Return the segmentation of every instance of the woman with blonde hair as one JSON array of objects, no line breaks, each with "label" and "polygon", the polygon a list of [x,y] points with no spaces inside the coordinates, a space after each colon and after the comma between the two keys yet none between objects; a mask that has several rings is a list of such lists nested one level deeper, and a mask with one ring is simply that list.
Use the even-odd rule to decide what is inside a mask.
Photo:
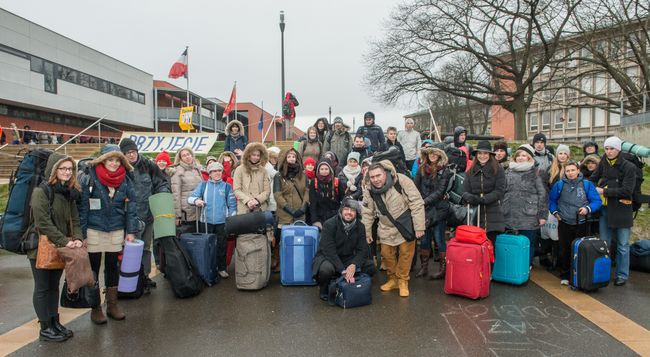
[{"label": "woman with blonde hair", "polygon": [[569,162],[571,153],[570,154],[570,149],[567,145],[559,144],[556,150],[556,155],[551,165],[550,170],[548,185],[549,187],[561,179],[564,175],[564,171],[565,165]]},{"label": "woman with blonde hair", "polygon": [[203,181],[203,178],[200,165],[196,161],[194,153],[190,147],[185,147],[178,150],[175,159],[175,170],[171,180],[171,185],[175,208],[177,226],[183,224],[189,226],[194,227],[197,219],[196,214],[196,209],[188,203],[187,199],[195,188]]}]

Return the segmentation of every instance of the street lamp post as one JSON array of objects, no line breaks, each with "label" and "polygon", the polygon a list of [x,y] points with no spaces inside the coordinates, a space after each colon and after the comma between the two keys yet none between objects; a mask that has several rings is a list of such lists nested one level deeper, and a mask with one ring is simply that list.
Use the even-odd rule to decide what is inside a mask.
[{"label": "street lamp post", "polygon": [[[285,27],[284,16],[284,11],[280,11],[280,21],[279,25],[281,33],[281,92],[282,90],[281,97],[281,109],[284,100],[285,92],[285,79],[284,56],[284,31]],[[289,131],[290,124],[289,120],[285,120],[283,124],[284,128],[285,140],[291,137]]]}]

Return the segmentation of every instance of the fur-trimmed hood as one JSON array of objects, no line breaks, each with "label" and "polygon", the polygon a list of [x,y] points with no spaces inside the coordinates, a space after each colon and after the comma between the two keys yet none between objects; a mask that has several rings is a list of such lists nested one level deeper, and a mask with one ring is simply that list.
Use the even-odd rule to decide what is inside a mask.
[{"label": "fur-trimmed hood", "polygon": [[180,149],[176,152],[176,153],[174,161],[174,165],[176,166],[182,163],[181,159],[181,155],[182,151],[189,151],[191,154],[194,160],[193,166],[198,166],[196,160],[195,154],[191,147],[184,147]]},{"label": "fur-trimmed hood", "polygon": [[260,151],[260,160],[259,167],[263,169],[268,161],[268,154],[266,148],[264,144],[258,142],[254,142],[247,145],[244,151],[242,156],[241,165],[248,170],[252,169],[249,159],[252,151],[256,150]]},{"label": "fur-trimmed hood", "polygon": [[280,172],[283,177],[287,176],[286,175],[286,159],[289,152],[294,152],[297,158],[296,162],[299,166],[300,167],[299,171],[299,175],[303,174],[304,176],[303,169],[303,165],[301,156],[298,152],[298,151],[293,148],[290,148],[290,149],[282,151],[279,155],[277,167],[277,171]]},{"label": "fur-trimmed hood", "polygon": [[128,160],[120,150],[119,146],[112,144],[108,144],[102,148],[101,153],[99,157],[86,163],[89,167],[93,167],[101,163],[110,158],[118,158],[127,171],[132,171],[133,167]]},{"label": "fur-trimmed hood", "polygon": [[438,167],[442,167],[447,165],[448,163],[448,158],[445,152],[441,149],[432,147],[427,147],[429,148],[422,148],[420,151],[420,161],[421,163],[425,163],[429,162],[428,155],[432,153],[433,153],[439,156],[439,161],[437,165]]},{"label": "fur-trimmed hood", "polygon": [[236,120],[232,120],[226,125],[225,130],[226,135],[230,135],[230,132],[233,125],[237,125],[239,128],[239,133],[240,135],[244,135],[244,129],[243,125],[240,121]]},{"label": "fur-trimmed hood", "polygon": [[70,156],[56,152],[53,152],[49,157],[46,165],[45,176],[48,180],[52,178],[56,175],[56,171],[61,163],[67,160],[71,161],[73,165],[73,170],[72,175],[75,176],[77,175],[77,164],[74,159]]},{"label": "fur-trimmed hood", "polygon": [[[378,163],[385,168],[384,169],[390,172],[393,179],[393,183],[398,181],[398,175],[396,170],[394,166],[391,161],[387,160],[383,160]],[[364,177],[363,180],[363,186],[369,188],[370,188],[372,184],[371,185],[369,174],[369,170]]]},{"label": "fur-trimmed hood", "polygon": [[230,157],[232,164],[233,167],[237,165],[239,162],[239,161],[234,153],[230,151],[223,151],[219,156],[217,161],[222,164],[223,164],[224,160],[225,155],[226,156]]}]

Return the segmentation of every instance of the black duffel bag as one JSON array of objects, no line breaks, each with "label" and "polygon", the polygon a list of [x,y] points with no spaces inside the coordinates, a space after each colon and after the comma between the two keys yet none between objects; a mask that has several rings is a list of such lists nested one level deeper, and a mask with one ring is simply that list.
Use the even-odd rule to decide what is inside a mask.
[{"label": "black duffel bag", "polygon": [[95,284],[92,286],[83,286],[75,293],[69,293],[68,290],[67,281],[65,281],[61,292],[60,303],[61,307],[72,308],[93,308],[98,306],[101,304],[99,283],[95,275]]},{"label": "black duffel bag", "polygon": [[226,218],[225,229],[227,235],[233,234],[234,235],[257,233],[258,232],[265,229],[269,225],[273,225],[274,221],[273,214],[269,211],[259,211],[228,217]]}]

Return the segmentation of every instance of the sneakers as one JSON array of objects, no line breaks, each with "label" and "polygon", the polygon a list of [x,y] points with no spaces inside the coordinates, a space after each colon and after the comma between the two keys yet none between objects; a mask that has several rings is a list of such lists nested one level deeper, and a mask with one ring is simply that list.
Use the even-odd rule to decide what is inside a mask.
[{"label": "sneakers", "polygon": [[567,286],[569,285],[569,281],[566,279],[562,279],[564,280],[561,280],[560,284],[563,285]]},{"label": "sneakers", "polygon": [[626,280],[622,278],[616,278],[614,284],[616,286],[622,286],[626,284]]},{"label": "sneakers", "polygon": [[221,278],[226,279],[230,276],[229,275],[224,269],[223,271],[219,271],[218,273]]}]

